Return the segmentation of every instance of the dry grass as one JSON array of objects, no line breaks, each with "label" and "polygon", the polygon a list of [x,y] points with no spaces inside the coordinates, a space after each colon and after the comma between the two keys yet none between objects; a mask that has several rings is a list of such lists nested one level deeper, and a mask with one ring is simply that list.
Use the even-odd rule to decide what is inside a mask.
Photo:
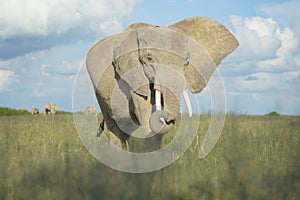
[{"label": "dry grass", "polygon": [[[72,115],[36,116],[27,115],[23,116],[0,116],[0,199],[300,199],[300,117],[276,116],[251,116],[231,114],[227,116],[221,138],[214,149],[206,158],[201,160],[197,158],[201,143],[210,121],[209,115],[201,116],[197,139],[183,156],[170,166],[159,171],[145,174],[127,174],[108,168],[97,161],[86,151],[81,142],[74,126]],[[167,143],[173,137],[171,132],[162,142]]]}]

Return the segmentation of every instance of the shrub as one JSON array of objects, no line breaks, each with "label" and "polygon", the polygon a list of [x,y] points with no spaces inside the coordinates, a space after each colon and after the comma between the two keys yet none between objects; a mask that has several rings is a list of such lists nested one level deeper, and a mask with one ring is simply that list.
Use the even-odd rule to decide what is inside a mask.
[{"label": "shrub", "polygon": [[4,107],[0,107],[0,116],[4,116],[19,115],[25,115],[30,114],[30,112],[26,110],[18,110],[10,108]]},{"label": "shrub", "polygon": [[55,114],[72,114],[72,112],[64,111],[56,111]]},{"label": "shrub", "polygon": [[272,112],[271,112],[265,115],[270,116],[280,116],[280,114],[278,112],[274,111]]}]

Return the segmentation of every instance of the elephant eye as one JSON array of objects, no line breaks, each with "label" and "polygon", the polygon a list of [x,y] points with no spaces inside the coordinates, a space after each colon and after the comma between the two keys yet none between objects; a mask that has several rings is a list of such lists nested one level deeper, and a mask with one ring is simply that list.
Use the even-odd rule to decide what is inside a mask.
[{"label": "elephant eye", "polygon": [[147,101],[148,97],[149,96],[146,96],[135,91],[133,91],[134,93],[141,97],[146,101]]},{"label": "elephant eye", "polygon": [[185,56],[187,57],[184,58],[184,66],[187,66],[188,65],[190,61],[189,60],[189,54]]}]

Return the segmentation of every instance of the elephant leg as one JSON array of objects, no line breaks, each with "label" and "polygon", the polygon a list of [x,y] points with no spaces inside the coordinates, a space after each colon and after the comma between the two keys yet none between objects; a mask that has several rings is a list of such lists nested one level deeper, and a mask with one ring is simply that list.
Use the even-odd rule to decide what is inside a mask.
[{"label": "elephant leg", "polygon": [[118,126],[116,122],[107,115],[105,115],[105,120],[107,128],[109,132],[110,142],[115,145],[125,150],[129,150],[128,141],[128,140],[130,136],[121,130]]},{"label": "elephant leg", "polygon": [[123,137],[120,137],[120,135],[116,135],[116,134],[110,131],[109,132],[110,142],[115,145],[125,150],[129,150],[128,141],[129,140]]}]

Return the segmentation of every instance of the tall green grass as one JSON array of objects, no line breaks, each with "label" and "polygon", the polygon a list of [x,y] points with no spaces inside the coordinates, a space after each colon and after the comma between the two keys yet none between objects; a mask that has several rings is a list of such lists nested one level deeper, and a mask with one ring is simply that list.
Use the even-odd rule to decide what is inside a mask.
[{"label": "tall green grass", "polygon": [[19,110],[11,108],[4,107],[0,107],[0,116],[5,116],[20,115],[26,115],[30,114],[30,112],[26,110]]},{"label": "tall green grass", "polygon": [[[0,116],[8,116],[23,115],[27,115],[31,114],[28,110],[22,109],[17,109],[5,107],[0,107]],[[57,110],[55,114],[61,114],[63,115],[68,114],[72,114],[72,112],[64,111]]]},{"label": "tall green grass", "polygon": [[[210,115],[202,115],[197,136],[186,153],[171,165],[159,171],[143,174],[130,174],[121,172],[108,168],[93,158],[84,147],[79,138],[74,125],[72,115],[49,115],[0,116],[0,199],[300,199],[300,117],[278,116],[251,116],[231,114],[227,116],[225,124],[221,137],[212,152],[205,158],[200,160],[197,156],[210,121]],[[176,132],[175,129],[164,137],[163,144],[167,144]],[[134,144],[134,139],[130,142]]]}]

